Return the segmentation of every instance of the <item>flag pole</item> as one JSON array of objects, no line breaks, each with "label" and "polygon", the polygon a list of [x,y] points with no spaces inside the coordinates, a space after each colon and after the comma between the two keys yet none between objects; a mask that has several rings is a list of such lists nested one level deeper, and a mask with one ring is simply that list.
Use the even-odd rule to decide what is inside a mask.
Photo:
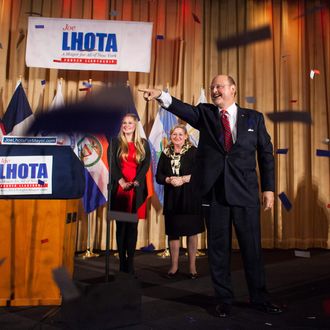
[{"label": "flag pole", "polygon": [[168,238],[167,234],[165,238],[166,242],[166,246],[165,249],[161,252],[157,253],[157,256],[162,258],[166,258],[170,257],[170,252],[168,246]]},{"label": "flag pole", "polygon": [[87,247],[86,251],[78,256],[79,257],[83,259],[97,257],[99,257],[99,254],[95,253],[93,253],[93,249],[91,247],[91,214],[96,211],[94,211],[89,213],[88,212],[87,221],[88,225],[87,232]]}]

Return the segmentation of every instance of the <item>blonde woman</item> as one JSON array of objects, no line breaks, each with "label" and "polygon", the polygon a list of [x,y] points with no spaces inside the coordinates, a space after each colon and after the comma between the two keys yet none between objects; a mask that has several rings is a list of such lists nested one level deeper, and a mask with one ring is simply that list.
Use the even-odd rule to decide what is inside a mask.
[{"label": "blonde woman", "polygon": [[178,264],[180,243],[179,236],[187,236],[189,264],[189,278],[194,279],[198,278],[196,267],[197,234],[204,231],[204,225],[200,210],[201,206],[201,198],[190,182],[192,169],[194,162],[196,152],[196,148],[190,143],[185,125],[180,124],[173,127],[170,132],[170,143],[164,150],[159,160],[157,169],[156,178],[157,182],[164,185],[164,200],[163,211],[165,218],[165,231],[168,236],[171,259],[171,267],[167,274],[168,279],[174,278],[178,273]]},{"label": "blonde woman", "polygon": [[[150,163],[150,149],[147,141],[141,138],[137,127],[138,119],[135,114],[129,113],[123,118],[118,138],[113,140],[112,149],[112,155],[110,168],[112,180],[111,201],[111,209],[124,212],[137,213],[139,219],[146,219],[146,201],[147,193],[146,176]],[[119,270],[127,273],[134,274],[134,256],[136,247],[137,235],[137,223],[120,222],[116,220],[116,238],[120,262],[120,266]]]}]

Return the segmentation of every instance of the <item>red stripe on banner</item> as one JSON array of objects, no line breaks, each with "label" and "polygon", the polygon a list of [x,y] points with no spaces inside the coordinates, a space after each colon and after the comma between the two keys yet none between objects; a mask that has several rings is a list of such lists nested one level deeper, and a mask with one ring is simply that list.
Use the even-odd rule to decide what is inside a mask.
[{"label": "red stripe on banner", "polygon": [[59,60],[54,59],[53,62],[66,63],[73,63],[90,64],[117,64],[117,60],[115,59],[98,59],[80,58],[62,58]]},{"label": "red stripe on banner", "polygon": [[43,188],[47,188],[48,186],[48,184],[46,183],[44,184],[0,184],[0,188],[38,188],[42,187]]}]

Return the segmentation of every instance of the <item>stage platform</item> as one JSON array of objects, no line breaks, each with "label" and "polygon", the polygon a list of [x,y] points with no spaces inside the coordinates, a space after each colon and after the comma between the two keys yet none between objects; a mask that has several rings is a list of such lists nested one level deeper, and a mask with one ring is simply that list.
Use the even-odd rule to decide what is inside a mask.
[{"label": "stage platform", "polygon": [[[125,303],[119,300],[126,299],[130,286],[124,283],[135,283],[142,291],[132,291],[135,300],[137,294],[141,293],[140,305],[131,313],[135,315],[130,321],[126,309],[121,316],[117,309],[107,311],[110,324],[109,329],[155,330],[182,329],[272,329],[330,329],[330,250],[311,249],[311,258],[294,257],[294,250],[264,250],[268,288],[272,297],[272,301],[283,306],[285,312],[280,315],[268,315],[249,308],[247,290],[239,251],[233,251],[232,260],[232,279],[237,301],[233,307],[232,316],[227,319],[216,318],[212,313],[214,305],[213,290],[208,267],[207,256],[199,257],[197,261],[198,270],[200,277],[194,281],[188,278],[188,262],[183,249],[180,256],[180,272],[177,278],[170,280],[164,277],[169,267],[169,258],[159,258],[156,252],[144,253],[137,250],[136,261],[136,277],[127,277],[118,273],[118,259],[111,255],[110,260],[110,270],[114,277],[113,285],[109,286],[108,290],[100,291],[97,296],[99,301],[117,299],[118,304]],[[74,325],[66,323],[67,314],[58,306],[29,306],[25,307],[0,307],[0,329],[75,329]],[[103,280],[105,257],[102,255],[97,258],[83,260],[75,257],[74,278],[75,282],[92,284]],[[93,329],[104,329],[98,323],[98,316],[91,312]],[[79,303],[68,307],[79,308]],[[90,301],[89,306],[96,302]],[[121,298],[120,290],[124,293]],[[140,318],[136,316],[138,310]]]}]

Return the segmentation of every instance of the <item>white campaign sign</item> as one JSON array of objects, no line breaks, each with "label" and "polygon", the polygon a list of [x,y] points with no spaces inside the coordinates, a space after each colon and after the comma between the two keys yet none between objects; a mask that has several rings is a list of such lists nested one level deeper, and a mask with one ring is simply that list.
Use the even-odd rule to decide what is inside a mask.
[{"label": "white campaign sign", "polygon": [[152,29],[152,23],[148,22],[138,22],[102,20],[71,19],[63,18],[51,18],[29,17],[26,53],[26,66],[33,67],[80,70],[119,71],[150,72],[150,64]]},{"label": "white campaign sign", "polygon": [[53,156],[43,156],[0,156],[0,195],[23,195],[46,194],[52,194],[52,176]]}]

